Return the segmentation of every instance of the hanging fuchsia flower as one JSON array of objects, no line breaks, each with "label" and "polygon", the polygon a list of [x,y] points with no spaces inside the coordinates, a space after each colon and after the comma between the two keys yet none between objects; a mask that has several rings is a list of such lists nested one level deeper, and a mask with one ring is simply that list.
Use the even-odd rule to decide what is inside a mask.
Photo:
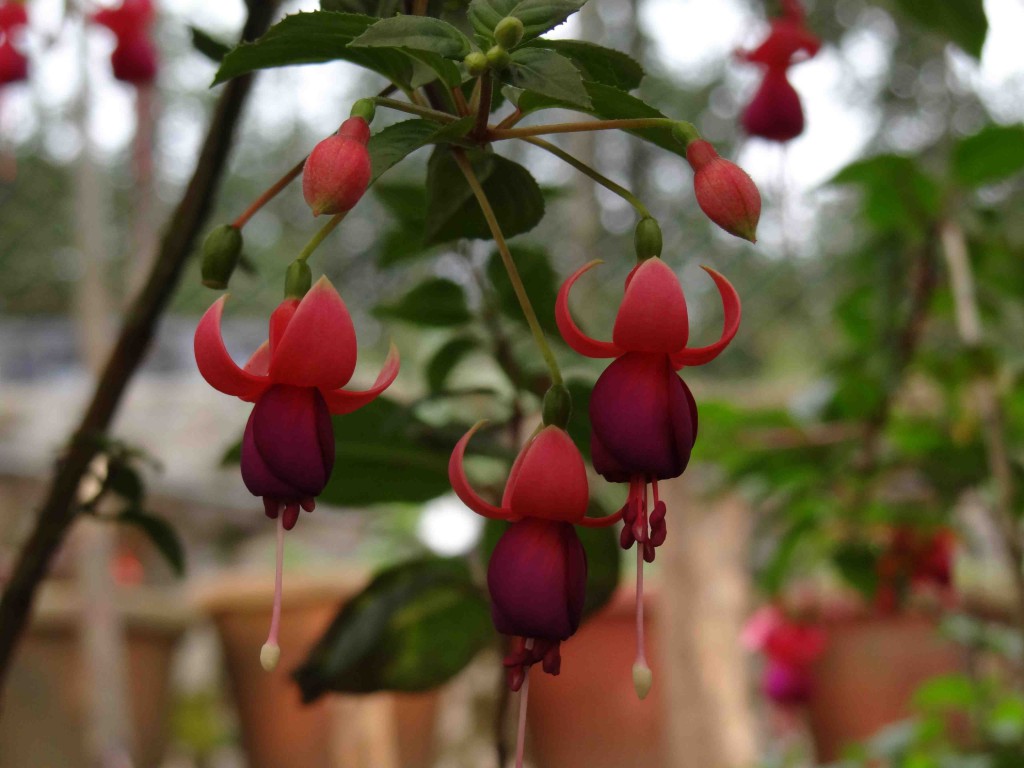
[{"label": "hanging fuchsia flower", "polygon": [[23,81],[28,78],[28,59],[15,44],[15,37],[21,29],[28,25],[28,14],[24,3],[8,0],[0,4],[0,85],[10,84]]},{"label": "hanging fuchsia flower", "polygon": [[0,3],[0,33],[8,35],[17,30],[28,25],[29,21],[26,5],[22,0],[6,0]]},{"label": "hanging fuchsia flower", "polygon": [[370,403],[392,384],[399,370],[399,357],[394,344],[374,385],[364,392],[340,389],[350,381],[356,365],[357,343],[352,321],[341,297],[326,278],[321,278],[302,299],[286,298],[271,315],[269,340],[257,349],[244,368],[238,368],[227,352],[219,329],[226,296],[215,302],[202,318],[195,333],[195,355],[199,371],[214,389],[255,404],[245,429],[242,446],[241,465],[243,481],[252,494],[262,497],[267,517],[279,520],[277,592],[270,639],[262,656],[270,669],[277,661],[276,629],[280,603],[280,575],[283,532],[295,526],[300,508],[313,511],[316,497],[328,483],[334,463],[334,435],[330,415],[348,414]]},{"label": "hanging fuchsia flower", "polygon": [[359,115],[347,119],[341,126],[338,132],[318,143],[314,148],[304,166],[302,183],[304,198],[315,216],[323,214],[338,214],[349,210],[356,205],[367,189],[371,176],[371,163],[367,144],[370,138],[370,129],[367,120]]},{"label": "hanging fuchsia flower", "polygon": [[[697,409],[691,391],[676,373],[681,367],[706,364],[719,355],[731,341],[739,327],[741,310],[739,297],[725,277],[706,267],[722,297],[725,316],[722,337],[711,346],[688,348],[689,328],[685,299],[677,276],[660,258],[647,259],[627,276],[624,297],[617,312],[612,342],[597,341],[585,335],[574,323],[568,307],[569,292],[578,278],[599,262],[588,263],[567,279],[558,295],[555,320],[566,343],[581,355],[597,358],[615,358],[596,383],[590,400],[591,452],[595,470],[611,482],[629,483],[627,502],[618,514],[626,521],[619,541],[625,550],[638,543],[638,612],[642,611],[642,563],[654,561],[655,549],[666,540],[666,505],[659,499],[658,481],[679,476],[687,467],[697,434]],[[644,696],[650,685],[650,672],[645,663],[642,636],[638,637],[638,660],[633,672],[637,690]],[[653,485],[653,506],[648,505],[648,485]]]},{"label": "hanging fuchsia flower", "polygon": [[739,53],[741,59],[761,66],[765,71],[764,78],[753,99],[743,113],[741,123],[748,134],[779,142],[786,142],[801,134],[804,128],[804,115],[800,97],[788,79],[788,71],[791,66],[814,56],[820,49],[822,41],[806,28],[804,11],[798,0],[786,0],[783,4],[783,16],[773,20],[768,37],[756,49]]},{"label": "hanging fuchsia flower", "polygon": [[806,703],[811,695],[813,678],[810,668],[824,651],[827,644],[827,636],[824,628],[813,622],[791,618],[778,605],[767,605],[755,612],[744,629],[742,640],[750,650],[761,652],[765,657],[765,665],[762,678],[762,689],[766,696],[780,705],[792,706]]},{"label": "hanging fuchsia flower", "polygon": [[500,507],[488,503],[471,488],[463,467],[465,448],[479,424],[458,441],[449,464],[449,479],[456,494],[471,510],[483,516],[512,523],[497,544],[489,563],[488,580],[494,625],[501,633],[519,638],[515,649],[505,660],[511,689],[520,690],[530,666],[541,661],[544,671],[557,675],[560,668],[560,643],[575,634],[582,616],[587,568],[585,552],[572,525],[598,527],[615,523],[619,516],[600,519],[584,518],[590,497],[584,460],[567,432],[555,426],[546,426],[526,443],[512,466]]},{"label": "hanging fuchsia flower", "polygon": [[155,16],[152,0],[123,0],[119,6],[103,9],[94,14],[93,20],[111,30],[117,39],[117,44],[111,56],[112,71],[116,79],[136,85],[145,85],[154,82],[158,69],[158,54],[150,33]]},{"label": "hanging fuchsia flower", "polygon": [[709,142],[699,139],[689,142],[686,149],[686,157],[694,172],[694,190],[699,205],[704,213],[717,225],[727,232],[752,242],[756,242],[756,230],[761,211],[761,199],[759,191],[750,176],[737,165],[721,157]]}]

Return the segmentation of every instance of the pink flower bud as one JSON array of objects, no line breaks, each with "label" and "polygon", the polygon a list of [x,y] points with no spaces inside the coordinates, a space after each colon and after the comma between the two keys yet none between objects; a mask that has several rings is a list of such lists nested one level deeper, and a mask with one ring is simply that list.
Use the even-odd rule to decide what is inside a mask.
[{"label": "pink flower bud", "polygon": [[158,68],[156,48],[145,34],[137,34],[121,38],[111,56],[111,63],[114,77],[118,80],[136,85],[143,85],[151,83],[155,80]]},{"label": "pink flower bud", "polygon": [[741,117],[743,128],[751,135],[783,143],[798,137],[804,131],[804,114],[799,95],[788,80],[786,69],[773,67],[767,70],[761,85]]},{"label": "pink flower bud", "polygon": [[371,166],[367,143],[370,137],[369,124],[362,117],[351,117],[343,123],[338,132],[317,144],[306,161],[303,173],[303,195],[315,215],[341,213],[349,210],[357,204],[368,186],[371,176]]},{"label": "pink flower bud", "polygon": [[728,233],[756,243],[756,230],[761,210],[761,199],[758,189],[747,173],[733,163],[720,157],[710,143],[702,140],[690,142],[686,151],[688,160],[695,173],[694,187],[698,203],[705,214],[717,225]]}]

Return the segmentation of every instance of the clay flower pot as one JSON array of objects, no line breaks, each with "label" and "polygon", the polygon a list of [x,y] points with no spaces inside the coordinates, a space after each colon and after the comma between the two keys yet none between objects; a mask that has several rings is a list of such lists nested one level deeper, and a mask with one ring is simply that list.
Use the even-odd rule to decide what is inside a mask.
[{"label": "clay flower pot", "polygon": [[[44,588],[26,637],[18,651],[0,709],[0,768],[27,768],[31,766],[60,766],[64,768],[84,768],[92,764],[88,749],[87,714],[91,699],[81,654],[79,624],[82,608],[75,589],[52,583]],[[168,738],[170,667],[175,647],[192,618],[174,592],[150,587],[132,587],[116,591],[115,606],[124,619],[127,656],[125,661],[132,729],[131,755],[136,766],[160,766]]]},{"label": "clay flower pot", "polygon": [[962,649],[940,634],[935,618],[919,614],[888,616],[865,616],[834,621],[828,624],[828,646],[812,669],[813,681],[811,697],[808,703],[808,721],[814,740],[819,762],[830,762],[839,758],[844,746],[869,739],[884,727],[910,717],[913,693],[930,678],[964,671],[965,659]]},{"label": "clay flower pot", "polygon": [[[528,716],[533,758],[538,768],[626,768],[630,766],[661,768],[667,765],[667,740],[665,730],[663,686],[657,682],[645,700],[639,700],[635,692],[631,673],[636,646],[634,593],[623,589],[605,608],[585,621],[577,633],[565,645],[560,676],[555,677],[534,673],[531,682]],[[644,604],[648,655],[655,670],[663,668],[655,625],[658,620],[656,595],[646,594]]]},{"label": "clay flower pot", "polygon": [[309,705],[302,704],[298,687],[291,677],[346,600],[362,587],[364,575],[344,572],[313,577],[291,575],[285,580],[279,639],[282,656],[275,670],[267,673],[260,664],[260,648],[265,638],[273,600],[273,574],[229,578],[202,588],[197,601],[213,620],[219,633],[240,722],[242,741],[250,768],[279,768],[286,765],[318,768],[429,768],[433,760],[438,694],[382,694],[356,697],[328,695]]}]

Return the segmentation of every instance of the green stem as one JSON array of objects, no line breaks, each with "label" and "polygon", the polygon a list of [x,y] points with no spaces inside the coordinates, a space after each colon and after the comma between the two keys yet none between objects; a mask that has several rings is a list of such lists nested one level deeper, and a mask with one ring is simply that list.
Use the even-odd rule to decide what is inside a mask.
[{"label": "green stem", "polygon": [[447,124],[455,121],[459,119],[456,115],[451,114],[410,103],[385,97],[374,97],[375,103],[380,106],[415,115],[428,119]]},{"label": "green stem", "polygon": [[489,132],[489,139],[495,141],[554,134],[588,132],[608,130],[636,130],[652,128],[672,128],[678,122],[667,118],[639,118],[635,119],[625,119],[586,121],[502,129],[497,127]]},{"label": "green stem", "polygon": [[641,217],[651,217],[650,212],[638,197],[632,192],[603,175],[599,172],[555,145],[542,139],[532,137],[524,139],[525,142],[541,148],[547,151],[562,160],[610,191],[619,196],[631,205]]},{"label": "green stem", "polygon": [[563,379],[557,361],[547,342],[513,259],[492,207],[464,151],[458,148],[452,148],[453,156],[475,196],[491,232],[525,318],[537,345],[549,369],[554,384],[563,384]]},{"label": "green stem", "polygon": [[344,219],[347,215],[349,211],[344,211],[333,216],[311,239],[306,245],[297,257],[297,260],[305,262],[327,237]]},{"label": "green stem", "polygon": [[493,75],[488,71],[483,74],[480,79],[480,95],[475,124],[474,135],[478,140],[483,141],[487,135],[488,123],[493,101]]}]

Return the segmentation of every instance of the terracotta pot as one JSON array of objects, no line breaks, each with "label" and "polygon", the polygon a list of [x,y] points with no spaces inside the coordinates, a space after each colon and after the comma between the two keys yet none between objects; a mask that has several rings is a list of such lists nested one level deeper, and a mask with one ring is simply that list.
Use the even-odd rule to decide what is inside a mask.
[{"label": "terracotta pot", "polygon": [[[53,585],[43,591],[31,626],[12,667],[0,719],[0,768],[41,768],[45,766],[76,768],[92,765],[87,746],[87,714],[91,699],[84,676],[78,625],[81,609],[76,593],[65,587]],[[133,736],[132,757],[136,766],[160,765],[168,737],[170,666],[174,650],[190,619],[171,594],[150,588],[136,587],[118,593],[115,603],[125,620],[126,670]]]},{"label": "terracotta pot", "polygon": [[868,739],[886,726],[910,717],[913,694],[926,681],[935,677],[964,671],[966,660],[962,649],[940,635],[934,618],[918,615],[864,617],[837,621],[828,625],[829,639],[826,651],[813,668],[813,691],[808,707],[808,718],[819,762],[830,762],[839,758],[845,745]]},{"label": "terracotta pot", "polygon": [[282,768],[286,766],[322,768],[428,768],[433,759],[438,693],[364,696],[325,696],[310,705],[302,704],[298,688],[291,677],[346,600],[360,588],[364,580],[360,575],[345,573],[313,578],[289,575],[285,579],[279,639],[282,654],[277,668],[269,674],[260,667],[259,652],[268,631],[272,601],[272,573],[252,578],[233,578],[204,590],[199,600],[218,628],[241,726],[241,737],[250,768]]},{"label": "terracotta pot", "polygon": [[[608,606],[585,622],[576,635],[563,645],[563,660],[560,676],[554,677],[535,670],[531,675],[528,715],[530,741],[528,748],[539,768],[666,768],[667,758],[663,687],[656,684],[645,700],[639,701],[633,688],[632,671],[636,648],[634,594],[623,590]],[[645,629],[648,657],[653,668],[658,669],[661,656],[655,626],[658,619],[656,598],[645,597]]]}]

